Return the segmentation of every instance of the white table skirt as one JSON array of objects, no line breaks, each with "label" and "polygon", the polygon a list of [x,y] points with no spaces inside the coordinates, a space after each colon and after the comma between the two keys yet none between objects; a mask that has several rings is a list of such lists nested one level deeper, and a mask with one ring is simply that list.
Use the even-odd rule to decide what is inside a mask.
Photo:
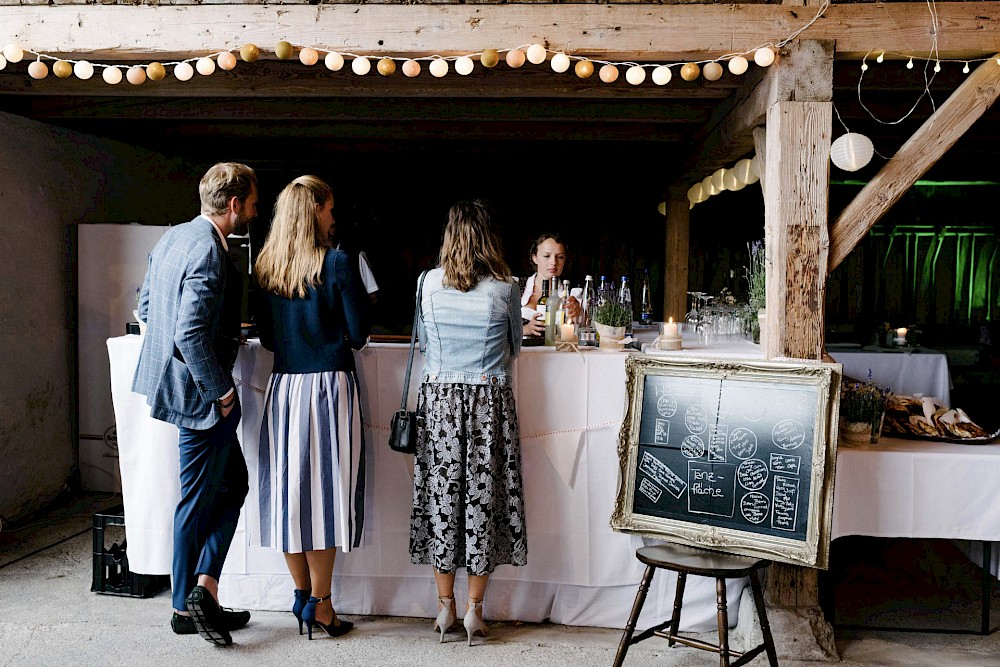
[{"label": "white table skirt", "polygon": [[[520,422],[528,533],[528,564],[523,567],[501,566],[492,574],[486,612],[491,619],[621,628],[628,617],[643,570],[634,551],[649,541],[612,531],[608,525],[616,497],[618,470],[617,439],[625,403],[624,353],[558,353],[546,348],[525,348],[514,366],[514,385]],[[390,451],[386,443],[391,415],[398,408],[408,346],[376,343],[357,353],[369,457],[366,546],[338,557],[333,591],[335,606],[342,613],[430,617],[436,613],[436,594],[430,568],[409,563],[408,543],[413,458]],[[143,398],[129,391],[141,341],[137,335],[108,339],[113,399],[117,423],[130,569],[141,574],[170,573],[173,511],[179,495],[176,428],[151,419]],[[240,437],[250,470],[251,488],[220,583],[220,601],[227,606],[254,609],[283,610],[290,608],[293,585],[280,552],[247,546],[244,522],[255,520],[256,494],[254,458],[271,355],[254,340],[240,352],[235,372],[243,410]],[[683,625],[687,630],[706,631],[717,627],[714,580],[691,576],[686,587]],[[672,607],[675,576],[661,569],[656,576],[639,625],[649,625],[669,617]],[[730,580],[728,592],[730,624],[738,623],[738,601],[746,581]],[[419,378],[420,354],[414,359],[414,378]],[[456,593],[464,595],[463,572]],[[417,380],[410,387],[413,408]]]},{"label": "white table skirt", "polygon": [[838,362],[842,364],[845,375],[860,380],[866,380],[870,368],[875,382],[883,388],[890,388],[894,394],[914,394],[918,393],[939,398],[950,407],[950,397],[951,379],[946,355],[938,352],[878,352],[830,349],[829,353]]}]

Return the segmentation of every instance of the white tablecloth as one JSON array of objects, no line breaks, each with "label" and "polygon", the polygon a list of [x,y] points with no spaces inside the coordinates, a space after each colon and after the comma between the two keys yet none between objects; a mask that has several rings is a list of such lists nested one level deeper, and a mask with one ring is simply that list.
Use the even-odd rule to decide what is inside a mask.
[{"label": "white tablecloth", "polygon": [[[528,565],[521,567],[502,566],[492,575],[487,597],[487,617],[535,622],[547,619],[560,624],[623,628],[644,569],[634,556],[643,539],[611,531],[609,523],[616,496],[618,471],[617,438],[625,403],[624,353],[558,353],[546,348],[526,348],[515,363],[514,382],[520,422],[527,513]],[[342,613],[432,617],[436,611],[435,589],[430,568],[409,563],[408,540],[413,458],[390,451],[386,443],[391,414],[398,408],[408,348],[404,345],[372,345],[357,354],[369,456],[367,546],[337,558],[334,588],[334,605]],[[128,391],[140,348],[138,335],[108,339],[131,571],[147,574],[169,574],[172,543],[172,514],[179,496],[175,427],[151,419],[143,398]],[[251,490],[220,582],[220,602],[231,607],[278,610],[290,609],[292,585],[280,552],[248,547],[244,527],[256,506],[253,457],[249,456]],[[235,373],[243,409],[240,437],[245,453],[255,451],[271,355],[254,340],[240,352]],[[688,630],[712,630],[716,622],[714,580],[692,577],[685,590],[684,625]],[[639,624],[647,626],[670,617],[675,577],[662,569],[657,574]],[[745,582],[731,579],[728,590],[730,623],[738,622],[738,600]],[[414,378],[419,377],[420,355],[415,357]],[[464,570],[456,593],[464,595]],[[415,397],[417,381],[409,389]]]},{"label": "white tablecloth", "polygon": [[832,528],[832,538],[848,535],[1000,541],[1000,504],[997,500],[997,482],[1000,478],[1000,444],[971,445],[881,437],[877,444],[859,448],[838,448]]},{"label": "white tablecloth", "polygon": [[939,352],[915,351],[911,348],[899,348],[905,351],[863,351],[828,349],[829,354],[838,362],[842,363],[844,375],[860,380],[866,380],[870,368],[874,382],[884,388],[890,388],[893,393],[902,394],[921,394],[936,397],[950,407],[951,380],[946,355]]}]

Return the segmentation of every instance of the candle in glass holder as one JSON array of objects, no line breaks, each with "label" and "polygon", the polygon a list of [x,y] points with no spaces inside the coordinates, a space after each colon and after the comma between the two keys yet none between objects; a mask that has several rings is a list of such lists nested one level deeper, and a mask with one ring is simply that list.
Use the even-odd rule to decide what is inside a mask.
[{"label": "candle in glass holder", "polygon": [[897,345],[906,345],[906,338],[908,331],[906,327],[901,327],[896,329],[896,334],[895,341]]},{"label": "candle in glass holder", "polygon": [[664,350],[680,350],[682,346],[681,343],[681,337],[678,323],[674,323],[671,316],[668,322],[661,322],[660,329],[660,335],[655,347]]},{"label": "candle in glass holder", "polygon": [[565,342],[575,342],[577,341],[575,324],[571,323],[565,323],[561,325],[561,340]]}]

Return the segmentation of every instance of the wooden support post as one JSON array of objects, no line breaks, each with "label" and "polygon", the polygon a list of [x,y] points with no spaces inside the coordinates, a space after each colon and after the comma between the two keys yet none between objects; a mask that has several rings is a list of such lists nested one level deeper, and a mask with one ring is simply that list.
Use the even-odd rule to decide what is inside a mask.
[{"label": "wooden support post", "polygon": [[765,238],[767,258],[767,318],[763,337],[765,358],[786,357],[818,360],[822,357],[825,289],[829,246],[828,211],[829,152],[832,121],[832,102],[777,102],[768,110],[765,165],[762,178],[765,185]]},{"label": "wooden support post", "polygon": [[665,263],[663,297],[663,322],[671,317],[677,322],[683,322],[687,309],[687,298],[689,267],[689,247],[690,217],[689,202],[683,188],[675,187],[669,189],[666,204]]}]

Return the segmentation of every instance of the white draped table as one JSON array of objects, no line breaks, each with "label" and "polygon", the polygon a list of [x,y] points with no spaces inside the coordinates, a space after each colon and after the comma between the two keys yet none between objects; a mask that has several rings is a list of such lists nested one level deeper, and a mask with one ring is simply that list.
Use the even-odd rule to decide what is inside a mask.
[{"label": "white draped table", "polygon": [[898,394],[921,394],[939,398],[946,405],[951,406],[950,400],[951,379],[946,355],[940,352],[919,348],[888,348],[884,350],[855,350],[839,349],[834,345],[829,345],[828,353],[842,365],[845,376],[865,381],[870,368],[874,381],[880,386]]},{"label": "white draped table", "polygon": [[[487,598],[487,616],[496,620],[549,621],[559,624],[622,628],[627,620],[643,570],[634,553],[646,540],[612,531],[608,525],[616,497],[619,467],[617,440],[625,405],[624,353],[573,353],[526,347],[514,365],[514,382],[520,425],[527,515],[528,563],[525,567],[502,566],[492,575]],[[366,546],[337,558],[333,602],[340,613],[432,617],[436,612],[436,595],[430,568],[409,563],[408,543],[412,482],[412,457],[392,452],[386,444],[391,414],[398,408],[408,349],[404,344],[373,344],[356,354],[361,384],[368,458]],[[143,398],[129,391],[141,341],[137,335],[108,339],[113,400],[116,415],[130,570],[146,574],[170,573],[173,511],[179,495],[176,428],[151,419]],[[239,436],[250,468],[250,493],[221,579],[220,598],[225,606],[282,611],[291,607],[293,585],[280,552],[247,546],[245,522],[256,521],[255,458],[263,399],[273,357],[253,340],[240,353],[235,371],[243,412]],[[716,628],[715,580],[691,577],[685,590],[684,625],[690,631]],[[675,578],[670,572],[658,572],[639,624],[651,625],[670,616]],[[737,624],[738,603],[745,581],[729,581],[730,624]],[[420,354],[415,356],[414,378],[419,378]],[[416,380],[411,383],[411,407],[415,406]],[[456,593],[464,595],[464,570]]]},{"label": "white draped table", "polygon": [[974,562],[983,568],[980,634],[988,634],[990,630],[989,610],[990,588],[989,573],[997,575],[1000,534],[1000,504],[997,500],[996,483],[1000,476],[1000,444],[973,445],[882,437],[877,444],[859,448],[838,448],[831,539],[849,535],[895,538],[918,538],[951,539]]}]

